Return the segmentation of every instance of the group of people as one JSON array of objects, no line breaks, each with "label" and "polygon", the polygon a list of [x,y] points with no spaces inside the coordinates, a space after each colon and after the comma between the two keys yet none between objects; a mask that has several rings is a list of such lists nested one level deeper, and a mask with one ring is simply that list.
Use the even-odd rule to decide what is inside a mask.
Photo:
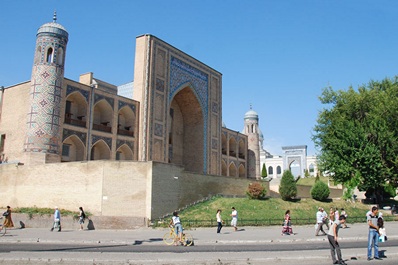
[{"label": "group of people", "polygon": [[[7,210],[3,213],[4,221],[2,226],[0,230],[4,227],[6,228],[10,228],[14,227],[13,221],[12,220],[11,207],[7,205]],[[55,207],[54,215],[54,219],[52,227],[49,231],[54,231],[54,229],[58,229],[58,232],[62,231],[61,230],[61,214],[58,208],[59,207]],[[79,230],[83,230],[83,226],[86,216],[85,211],[84,213],[83,207],[79,207],[79,216],[78,214],[79,219],[78,222],[80,226]]]},{"label": "group of people", "polygon": [[[61,214],[58,208],[59,207],[55,207],[54,215],[54,219],[52,227],[50,230],[50,231],[54,231],[54,229],[58,229],[58,232],[61,232]],[[78,218],[79,218],[78,222],[80,227],[79,230],[83,230],[83,225],[86,218],[86,215],[83,209],[83,207],[79,207],[79,213]]]},{"label": "group of people", "polygon": [[[344,216],[346,219],[348,216],[344,209],[342,207],[340,214],[337,208],[336,209],[332,207],[330,209],[328,215],[322,207],[318,207],[318,212],[316,214],[316,229],[315,236],[319,236],[319,234],[320,230],[323,234],[321,235],[327,235],[327,234],[323,229],[323,225],[325,225],[329,231],[330,229],[331,224],[332,225],[334,221],[339,220],[340,216]],[[346,228],[347,227],[346,223],[342,223],[344,224],[341,224],[342,228]]]}]

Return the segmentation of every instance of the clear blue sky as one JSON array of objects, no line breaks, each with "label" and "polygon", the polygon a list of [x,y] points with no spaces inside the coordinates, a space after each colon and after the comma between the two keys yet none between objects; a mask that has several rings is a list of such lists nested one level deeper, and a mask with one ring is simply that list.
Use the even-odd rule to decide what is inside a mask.
[{"label": "clear blue sky", "polygon": [[223,74],[223,119],[228,128],[239,131],[243,128],[243,118],[251,103],[260,118],[260,126],[265,138],[265,148],[273,154],[282,154],[281,147],[291,145],[308,145],[308,155],[317,154],[311,137],[318,113],[322,107],[318,99],[323,88],[329,85],[336,89],[347,89],[350,85],[355,88],[370,81],[398,75],[398,21],[397,17],[398,1],[394,0],[289,0],[255,0],[251,1],[233,0],[224,1],[210,0],[167,0],[138,1],[128,0],[109,1],[99,0],[70,0],[66,1],[44,0],[0,0],[0,85],[9,86],[30,79],[37,29],[43,24],[52,21],[53,10],[57,11],[59,23],[68,30],[70,37],[67,50],[65,77],[75,80],[83,73],[93,72],[95,77],[116,85],[133,81],[135,44],[135,37],[147,33],[152,34],[196,58]]}]

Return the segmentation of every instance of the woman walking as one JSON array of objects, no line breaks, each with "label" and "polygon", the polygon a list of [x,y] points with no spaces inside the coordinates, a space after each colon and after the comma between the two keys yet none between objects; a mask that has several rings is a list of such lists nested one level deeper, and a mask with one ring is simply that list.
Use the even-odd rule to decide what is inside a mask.
[{"label": "woman walking", "polygon": [[79,219],[80,229],[78,230],[83,230],[83,227],[84,221],[86,217],[85,213],[82,207],[79,207],[79,217],[78,215]]},{"label": "woman walking", "polygon": [[292,228],[291,225],[290,210],[287,210],[285,213],[284,220],[283,224],[282,235],[289,235],[293,234]]},{"label": "woman walking", "polygon": [[10,206],[7,206],[7,210],[3,213],[3,215],[5,218],[3,225],[3,227],[10,228],[14,227],[14,226],[11,215],[11,210]]}]

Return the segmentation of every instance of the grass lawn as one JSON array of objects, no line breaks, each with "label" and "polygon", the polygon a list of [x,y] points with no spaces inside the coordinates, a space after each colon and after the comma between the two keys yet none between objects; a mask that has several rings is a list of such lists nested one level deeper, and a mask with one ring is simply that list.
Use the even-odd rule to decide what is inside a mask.
[{"label": "grass lawn", "polygon": [[[222,219],[229,225],[230,219],[231,207],[235,207],[238,211],[239,221],[240,225],[281,225],[286,210],[290,210],[293,224],[315,224],[316,220],[316,214],[318,207],[323,207],[328,214],[331,206],[339,209],[344,208],[348,215],[348,222],[366,222],[365,214],[371,207],[371,205],[363,204],[359,202],[353,203],[346,202],[341,200],[337,200],[332,202],[321,202],[310,199],[303,199],[296,202],[284,201],[278,198],[271,198],[263,200],[253,200],[246,198],[233,198],[215,197],[210,200],[188,208],[179,214],[184,225],[187,226],[212,226],[216,225],[216,213],[217,209],[222,209]],[[383,211],[383,216],[388,218],[390,211]]]},{"label": "grass lawn", "polygon": [[[314,177],[308,177],[306,178],[301,178],[297,181],[297,185],[312,186],[316,183],[315,182],[316,178]],[[320,177],[319,180],[327,184],[328,184],[328,182],[329,178],[327,177]]]}]

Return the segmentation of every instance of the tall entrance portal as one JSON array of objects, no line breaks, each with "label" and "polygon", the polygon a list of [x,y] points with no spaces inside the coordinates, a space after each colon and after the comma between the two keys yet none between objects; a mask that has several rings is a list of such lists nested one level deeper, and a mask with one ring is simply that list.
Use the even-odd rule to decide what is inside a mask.
[{"label": "tall entrance portal", "polygon": [[190,87],[185,87],[175,95],[171,103],[170,109],[169,126],[169,163],[172,163],[184,166],[186,171],[201,172],[203,169],[203,153],[204,125],[203,114],[199,103],[195,95]]}]

